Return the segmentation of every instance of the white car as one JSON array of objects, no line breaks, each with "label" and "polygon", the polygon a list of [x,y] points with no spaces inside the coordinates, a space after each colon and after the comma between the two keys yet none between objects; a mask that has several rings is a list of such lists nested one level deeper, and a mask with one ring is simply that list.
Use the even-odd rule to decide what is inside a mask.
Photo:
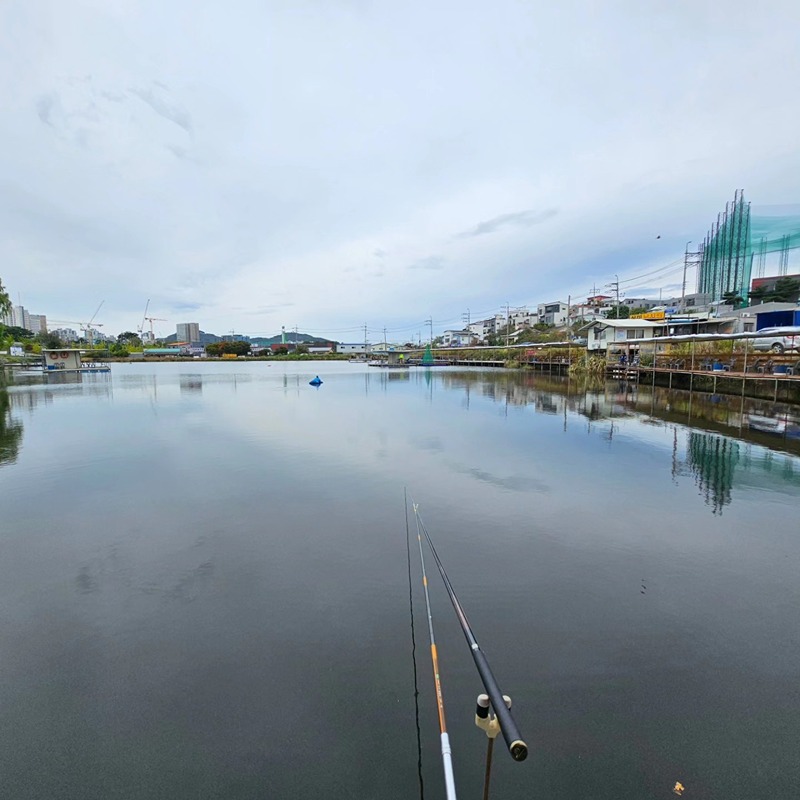
[{"label": "white car", "polygon": [[762,338],[757,338],[753,340],[753,349],[760,351],[772,351],[776,353],[780,353],[793,350],[800,351],[800,327],[776,327],[772,328],[765,328],[759,331],[760,334],[774,334],[771,336],[765,336]]}]

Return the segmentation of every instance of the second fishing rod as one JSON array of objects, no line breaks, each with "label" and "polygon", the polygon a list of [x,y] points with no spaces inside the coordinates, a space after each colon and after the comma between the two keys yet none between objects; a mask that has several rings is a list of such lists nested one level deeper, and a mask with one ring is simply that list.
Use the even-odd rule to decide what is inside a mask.
[{"label": "second fishing rod", "polygon": [[433,556],[469,647],[474,661],[492,706],[510,754],[515,761],[524,761],[528,754],[528,748],[506,703],[486,657],[480,647],[460,602],[455,592],[431,538],[421,518],[417,505],[412,503],[417,524],[423,533]]}]

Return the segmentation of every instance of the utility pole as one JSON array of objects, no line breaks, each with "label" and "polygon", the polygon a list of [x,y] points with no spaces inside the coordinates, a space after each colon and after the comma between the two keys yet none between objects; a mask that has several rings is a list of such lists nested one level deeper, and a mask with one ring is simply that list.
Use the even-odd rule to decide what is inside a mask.
[{"label": "utility pole", "polygon": [[[568,379],[570,374],[571,360],[571,353],[572,331],[570,319],[571,294],[568,294],[567,313],[567,334],[568,338],[567,373]],[[565,427],[566,425],[566,397],[565,399]]]},{"label": "utility pole", "polygon": [[432,316],[425,320],[425,324],[428,324],[430,328],[430,342],[431,348],[433,345],[433,323]]},{"label": "utility pole", "polygon": [[685,251],[682,286],[681,303],[681,312],[683,313],[685,310],[685,297],[686,281],[686,277],[689,255],[689,244],[691,244],[691,240],[686,243]]},{"label": "utility pole", "polygon": [[506,307],[506,347],[509,348],[510,328],[510,305],[507,300]]},{"label": "utility pole", "polygon": [[383,328],[384,340],[384,353],[388,353],[387,336],[387,328],[385,327]]},{"label": "utility pole", "polygon": [[465,314],[462,314],[462,319],[465,323],[466,329],[469,329],[471,322],[470,309],[468,308]]},{"label": "utility pole", "polygon": [[616,318],[619,319],[620,294],[619,291],[619,279],[617,274],[615,274],[615,281],[606,285],[608,289],[609,288],[615,291],[616,299]]},{"label": "utility pole", "polygon": [[571,319],[571,295],[572,294],[568,295],[567,312],[567,333],[570,340],[572,336]]},{"label": "utility pole", "polygon": [[298,342],[298,326],[295,326],[294,330],[295,332],[295,341],[294,339],[296,349]]},{"label": "utility pole", "polygon": [[367,323],[365,323],[363,327],[364,329],[364,355],[365,361],[367,357],[368,341],[367,342],[368,332],[367,334],[368,328]]}]

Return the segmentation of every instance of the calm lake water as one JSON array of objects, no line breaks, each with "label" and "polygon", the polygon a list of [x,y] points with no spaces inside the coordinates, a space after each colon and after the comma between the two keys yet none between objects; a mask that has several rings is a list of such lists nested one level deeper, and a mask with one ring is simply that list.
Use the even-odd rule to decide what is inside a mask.
[{"label": "calm lake water", "polygon": [[[800,502],[800,421],[789,408],[731,398],[610,385],[592,388],[544,375],[450,369],[387,371],[340,363],[114,365],[112,375],[0,389],[0,795],[14,800],[140,798],[419,798],[403,488],[416,502],[531,749],[522,765],[495,748],[493,798],[669,799],[678,780],[689,798],[796,798],[800,792]],[[472,722],[480,682],[438,575],[431,574],[431,595],[459,796],[480,797],[486,740]],[[445,796],[417,557],[412,558],[425,797]],[[317,371],[325,382],[318,390],[307,384]]]}]

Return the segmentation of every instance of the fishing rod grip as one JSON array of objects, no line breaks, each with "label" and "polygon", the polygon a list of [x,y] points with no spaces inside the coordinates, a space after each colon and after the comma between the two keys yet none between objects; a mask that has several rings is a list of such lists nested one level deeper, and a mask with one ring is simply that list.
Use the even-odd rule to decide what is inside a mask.
[{"label": "fishing rod grip", "polygon": [[514,720],[494,677],[487,660],[481,649],[477,645],[472,648],[473,658],[493,708],[505,741],[510,754],[515,761],[524,761],[528,754],[528,748]]}]

